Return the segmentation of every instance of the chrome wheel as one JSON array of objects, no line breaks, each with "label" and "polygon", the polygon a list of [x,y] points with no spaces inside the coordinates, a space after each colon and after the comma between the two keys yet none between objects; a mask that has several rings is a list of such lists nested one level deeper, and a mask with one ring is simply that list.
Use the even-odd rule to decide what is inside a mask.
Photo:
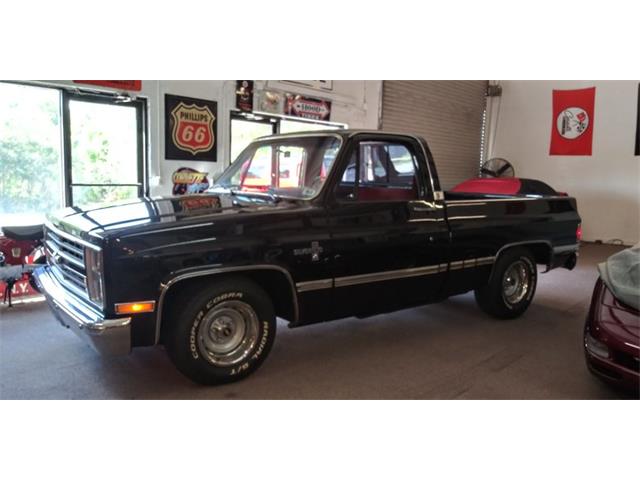
[{"label": "chrome wheel", "polygon": [[257,315],[251,306],[244,302],[236,300],[229,300],[219,304],[205,315],[198,328],[197,335],[197,341],[200,352],[209,362],[217,366],[229,366],[244,361],[249,355],[256,344],[259,332],[259,323]]},{"label": "chrome wheel", "polygon": [[503,297],[506,302],[511,305],[515,305],[522,301],[526,296],[529,290],[530,284],[530,278],[528,266],[524,261],[518,260],[510,265],[506,270],[503,277],[502,286]]}]

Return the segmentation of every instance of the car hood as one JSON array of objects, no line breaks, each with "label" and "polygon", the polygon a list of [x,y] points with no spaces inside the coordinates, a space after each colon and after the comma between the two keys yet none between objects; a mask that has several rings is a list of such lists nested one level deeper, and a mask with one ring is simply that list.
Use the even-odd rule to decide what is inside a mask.
[{"label": "car hood", "polygon": [[70,207],[50,216],[49,221],[63,231],[88,240],[118,235],[124,231],[131,233],[141,232],[157,227],[159,223],[163,226],[171,224],[187,225],[191,223],[196,224],[202,222],[250,212],[267,212],[299,208],[303,202],[292,200],[275,201],[268,197],[249,195],[211,194],[192,195],[152,198],[143,198],[115,204],[103,205],[85,209],[77,207]]}]

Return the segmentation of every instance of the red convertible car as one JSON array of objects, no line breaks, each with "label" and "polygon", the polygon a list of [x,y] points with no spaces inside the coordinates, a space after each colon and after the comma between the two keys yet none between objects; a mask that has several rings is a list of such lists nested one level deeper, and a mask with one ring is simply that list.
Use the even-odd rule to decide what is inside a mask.
[{"label": "red convertible car", "polygon": [[593,374],[613,385],[630,391],[640,397],[640,313],[638,307],[640,300],[640,290],[638,286],[640,267],[640,246],[617,253],[599,267],[600,276],[595,286],[584,332],[584,347],[587,366]]}]

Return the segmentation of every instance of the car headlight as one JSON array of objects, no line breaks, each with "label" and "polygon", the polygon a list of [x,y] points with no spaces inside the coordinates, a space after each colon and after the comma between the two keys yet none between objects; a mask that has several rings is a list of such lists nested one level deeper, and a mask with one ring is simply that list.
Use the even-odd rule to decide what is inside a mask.
[{"label": "car headlight", "polygon": [[91,301],[102,307],[104,303],[104,290],[103,267],[102,251],[96,250],[89,248],[85,248],[85,258],[86,274],[88,294]]},{"label": "car headlight", "polygon": [[589,353],[598,357],[603,358],[609,358],[610,356],[609,348],[603,343],[593,337],[588,333],[586,333],[585,338],[585,347]]}]

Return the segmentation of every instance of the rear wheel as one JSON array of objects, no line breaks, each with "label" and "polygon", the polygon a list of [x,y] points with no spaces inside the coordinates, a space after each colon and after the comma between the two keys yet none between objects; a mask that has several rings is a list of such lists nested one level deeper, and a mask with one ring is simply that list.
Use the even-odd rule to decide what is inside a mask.
[{"label": "rear wheel", "polygon": [[163,334],[165,346],[170,358],[179,371],[195,382],[208,385],[232,382],[242,379],[257,369],[266,358],[274,341],[276,329],[276,319],[272,302],[263,289],[248,279],[233,277],[212,283],[195,293],[186,291],[173,299],[167,324]]},{"label": "rear wheel", "polygon": [[503,253],[495,263],[493,273],[488,284],[475,290],[476,301],[483,311],[497,318],[506,319],[518,317],[526,311],[532,300],[535,292],[537,281],[537,270],[535,260],[530,251],[524,248],[514,248]]}]

